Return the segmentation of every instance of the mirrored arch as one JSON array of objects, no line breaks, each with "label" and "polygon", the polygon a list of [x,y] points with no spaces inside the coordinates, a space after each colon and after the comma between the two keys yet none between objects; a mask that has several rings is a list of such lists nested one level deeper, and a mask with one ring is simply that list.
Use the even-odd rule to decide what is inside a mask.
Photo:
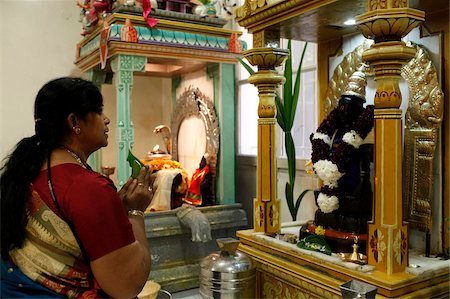
[{"label": "mirrored arch", "polygon": [[173,139],[173,146],[172,153],[173,159],[179,161],[191,175],[199,165],[202,157],[206,152],[210,158],[210,166],[214,173],[219,147],[219,131],[218,122],[214,106],[210,98],[206,96],[197,88],[190,86],[180,96],[177,100],[172,115],[171,127]]}]

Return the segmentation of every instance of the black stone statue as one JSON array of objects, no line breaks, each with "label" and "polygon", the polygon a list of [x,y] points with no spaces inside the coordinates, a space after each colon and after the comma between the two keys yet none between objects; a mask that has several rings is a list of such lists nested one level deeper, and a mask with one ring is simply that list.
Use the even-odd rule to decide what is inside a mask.
[{"label": "black stone statue", "polygon": [[[349,161],[347,170],[343,176],[338,180],[338,189],[337,196],[339,199],[339,208],[331,213],[325,213],[318,209],[315,215],[315,224],[321,226],[339,231],[352,233],[363,234],[367,232],[367,222],[371,220],[372,216],[372,199],[373,195],[370,177],[370,166],[373,161],[373,143],[361,144],[353,153]],[[364,110],[363,104],[364,100],[356,96],[351,96],[343,95],[339,101],[337,117],[338,115],[338,128],[332,140],[332,145],[330,151],[331,155],[343,141],[342,138],[345,133],[351,130],[355,122]]]},{"label": "black stone statue", "polygon": [[322,234],[333,251],[345,252],[351,250],[354,240],[359,240],[360,248],[364,251],[368,222],[372,219],[373,201],[373,196],[371,178],[371,164],[373,160],[373,140],[370,136],[373,126],[374,105],[364,107],[365,99],[365,75],[361,68],[350,76],[347,88],[341,96],[337,108],[333,109],[320,125],[316,132],[311,134],[312,152],[311,160],[313,164],[314,171],[323,183],[321,189],[315,192],[318,209],[315,214],[314,221],[301,229],[301,238],[309,234]]}]

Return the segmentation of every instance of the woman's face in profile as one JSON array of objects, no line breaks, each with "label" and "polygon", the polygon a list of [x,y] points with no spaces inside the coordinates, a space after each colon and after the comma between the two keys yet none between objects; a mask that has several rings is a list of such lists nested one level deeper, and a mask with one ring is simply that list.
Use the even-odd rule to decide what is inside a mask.
[{"label": "woman's face in profile", "polygon": [[107,133],[109,130],[108,126],[111,120],[102,112],[98,113],[94,112],[89,112],[85,119],[80,122],[84,125],[80,125],[81,131],[80,137],[82,137],[82,142],[87,145],[95,151],[102,147],[108,146],[108,135]]}]

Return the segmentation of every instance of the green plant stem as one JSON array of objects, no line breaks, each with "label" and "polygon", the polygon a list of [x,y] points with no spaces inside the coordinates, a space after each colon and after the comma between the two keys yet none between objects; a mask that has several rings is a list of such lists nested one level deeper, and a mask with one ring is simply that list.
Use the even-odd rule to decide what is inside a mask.
[{"label": "green plant stem", "polygon": [[[295,146],[291,131],[294,123],[299,95],[300,94],[301,70],[308,43],[305,43],[301,56],[294,86],[292,80],[292,59],[291,42],[289,39],[288,43],[288,47],[290,54],[285,64],[284,76],[286,80],[283,90],[283,100],[277,92],[275,99],[276,108],[277,112],[276,116],[278,125],[281,127],[285,136],[285,148],[287,157],[289,181],[285,184],[285,195],[287,204],[293,221],[296,221],[299,208],[302,200],[307,193],[312,190],[308,189],[304,190],[297,198],[294,203],[294,193],[296,174],[296,157]],[[252,75],[256,72],[245,62],[242,59],[238,58],[239,61],[250,74]]]}]

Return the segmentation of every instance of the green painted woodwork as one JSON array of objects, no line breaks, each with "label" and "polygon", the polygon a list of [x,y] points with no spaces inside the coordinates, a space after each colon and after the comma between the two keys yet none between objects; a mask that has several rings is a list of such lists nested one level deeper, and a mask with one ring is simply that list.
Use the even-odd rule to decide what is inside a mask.
[{"label": "green painted woodwork", "polygon": [[[86,79],[92,81],[101,91],[101,85],[105,82],[106,74],[104,71],[94,70],[89,70],[86,74]],[[90,167],[95,171],[101,173],[102,161],[102,149],[100,149],[90,155],[87,162]]]},{"label": "green painted woodwork", "polygon": [[213,80],[213,101],[215,106],[219,98],[218,98],[220,91],[220,64],[218,63],[210,63],[207,65],[206,72],[208,77]]},{"label": "green painted woodwork", "polygon": [[134,127],[131,116],[131,100],[133,81],[133,71],[143,71],[147,60],[145,56],[124,55],[120,54],[111,58],[111,68],[115,75],[116,93],[117,117],[116,139],[117,143],[117,161],[116,165],[117,169],[117,177],[119,186],[122,186],[130,176],[131,170],[126,159],[128,154],[128,151],[133,148],[134,142]]},{"label": "green painted woodwork", "polygon": [[172,102],[172,107],[175,107],[176,103],[177,96],[176,92],[178,87],[180,86],[182,79],[180,75],[176,75],[172,77],[172,88],[171,92]]},{"label": "green painted woodwork", "polygon": [[[165,44],[170,45],[177,44],[185,47],[204,48],[210,51],[228,51],[228,44],[229,38],[222,37],[203,34],[180,31],[161,29],[155,27],[153,28],[146,26],[133,25],[136,29],[138,37],[138,42],[143,43],[155,43],[159,45],[163,45]],[[120,40],[120,34],[123,24],[110,24],[109,40]]]},{"label": "green painted woodwork", "polygon": [[235,79],[235,68],[234,64],[220,63],[222,64],[209,64],[207,68],[207,73],[209,77],[213,79],[214,95],[214,105],[219,118],[220,136],[220,145],[217,172],[216,197],[220,200],[220,204],[231,204],[235,202],[236,190],[236,170],[235,159],[236,155],[235,116],[235,96],[236,92]]},{"label": "green painted woodwork", "polygon": [[79,53],[80,57],[83,57],[89,55],[89,53],[90,53],[94,51],[100,47],[100,35],[97,35],[90,40],[90,41],[80,48],[80,52]]}]

